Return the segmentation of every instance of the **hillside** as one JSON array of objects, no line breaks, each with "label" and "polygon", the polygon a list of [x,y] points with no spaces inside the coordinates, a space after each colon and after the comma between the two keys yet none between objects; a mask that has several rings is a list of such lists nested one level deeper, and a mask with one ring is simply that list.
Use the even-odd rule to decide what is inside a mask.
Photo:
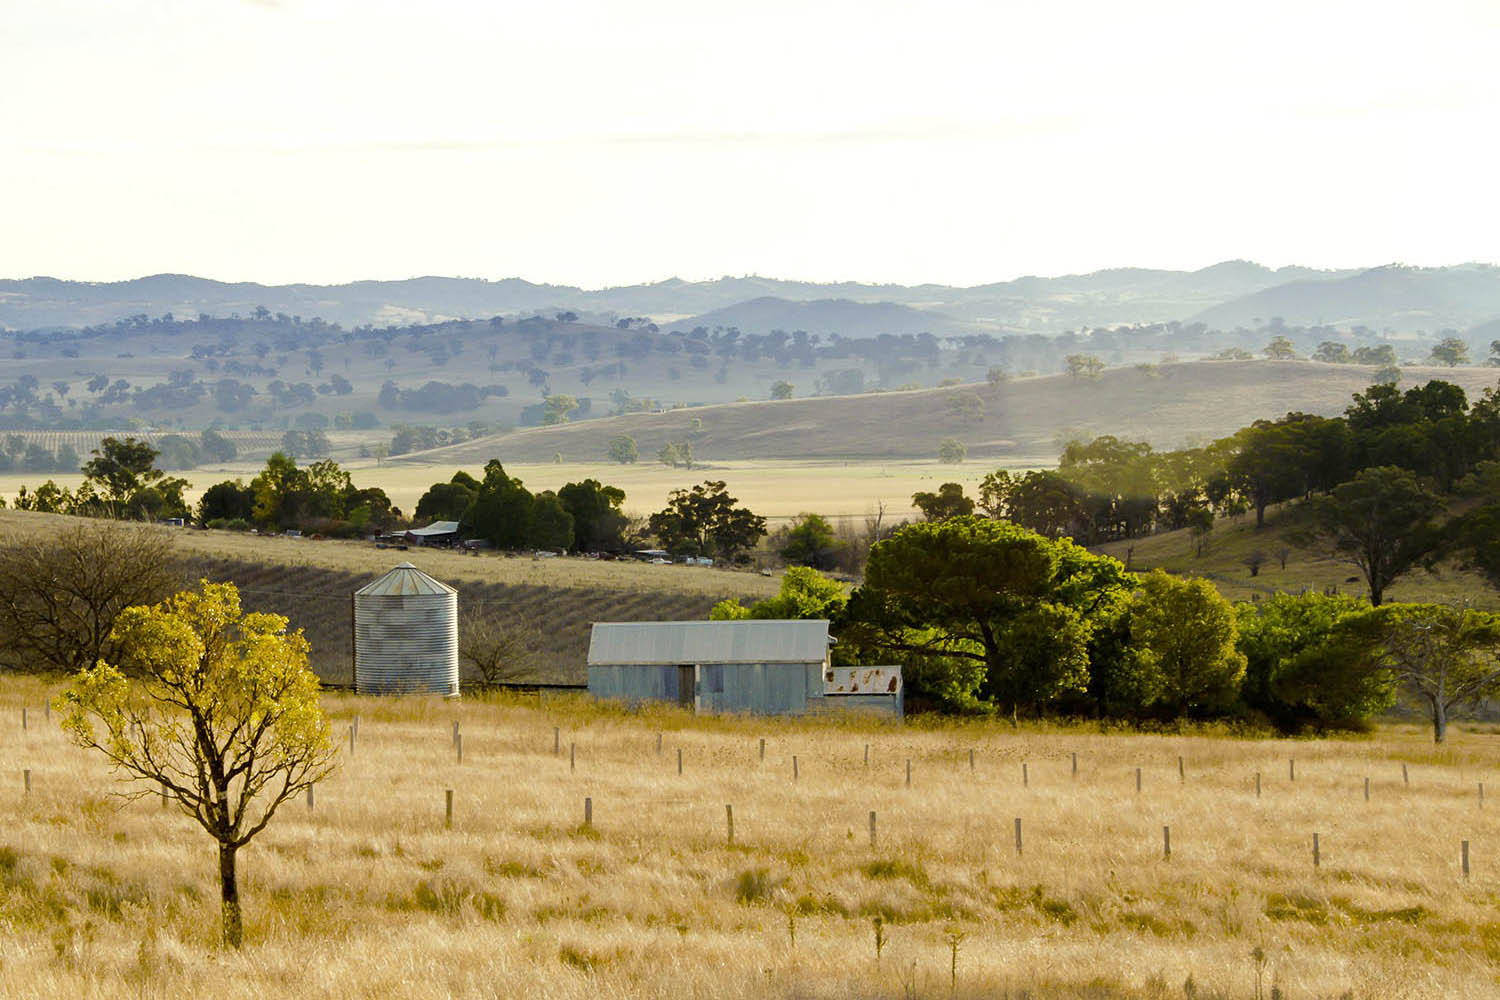
[{"label": "hillside", "polygon": [[[1198,362],[1106,370],[1098,379],[1051,376],[1017,379],[995,386],[984,384],[926,390],[732,404],[623,416],[520,431],[399,457],[395,462],[473,467],[495,456],[507,462],[546,462],[560,453],[565,461],[604,461],[610,439],[623,433],[633,437],[644,462],[669,441],[690,441],[697,460],[782,459],[835,459],[853,461],[904,458],[935,458],[940,439],[952,436],[968,447],[969,461],[1028,460],[1051,464],[1067,439],[1110,434],[1167,448],[1226,435],[1257,420],[1295,410],[1326,415],[1341,414],[1353,394],[1368,387],[1371,369],[1304,362]],[[1469,368],[1403,368],[1403,385],[1420,384],[1432,378],[1452,379],[1474,397],[1497,380],[1493,369]],[[955,407],[970,396],[979,399],[983,415],[966,420]]]},{"label": "hillside", "polygon": [[[607,620],[661,620],[706,618],[713,604],[729,596],[755,601],[776,594],[780,581],[753,573],[710,568],[562,558],[539,560],[488,553],[475,557],[441,549],[380,550],[365,542],[318,541],[179,528],[172,535],[186,586],[203,577],[234,582],[241,588],[245,608],[287,615],[293,628],[304,628],[313,646],[313,668],[329,683],[348,683],[351,675],[351,596],[353,591],[404,560],[459,590],[460,617],[472,612],[502,623],[538,626],[541,639],[533,679],[567,683],[582,683],[591,622]],[[0,509],[0,538],[64,530],[72,518]]]},{"label": "hillside", "polygon": [[978,331],[976,324],[957,321],[940,312],[887,302],[859,302],[848,299],[823,299],[808,301],[794,301],[765,295],[679,322],[682,327],[734,327],[746,332],[768,333],[774,330],[800,330],[813,334],[865,338],[889,334],[895,335],[928,333],[938,336],[954,336]]}]

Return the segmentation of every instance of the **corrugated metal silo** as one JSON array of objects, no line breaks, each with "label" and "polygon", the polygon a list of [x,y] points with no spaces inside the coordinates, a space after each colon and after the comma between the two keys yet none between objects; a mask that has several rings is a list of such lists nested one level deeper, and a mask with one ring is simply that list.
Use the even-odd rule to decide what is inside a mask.
[{"label": "corrugated metal silo", "polygon": [[459,695],[457,591],[422,572],[408,562],[404,562],[354,593],[354,666],[356,691],[362,694],[408,693],[435,693],[453,696]]}]

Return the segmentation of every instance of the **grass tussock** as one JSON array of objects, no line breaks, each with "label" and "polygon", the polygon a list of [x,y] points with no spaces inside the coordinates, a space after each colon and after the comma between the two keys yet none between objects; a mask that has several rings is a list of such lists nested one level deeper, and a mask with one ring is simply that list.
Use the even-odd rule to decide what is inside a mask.
[{"label": "grass tussock", "polygon": [[[263,1000],[309,995],[392,998],[706,996],[790,998],[923,997],[1251,998],[1256,980],[1288,997],[1484,995],[1500,975],[1500,922],[1494,919],[1500,849],[1476,794],[1478,781],[1494,784],[1500,751],[1487,734],[1460,731],[1434,749],[1420,729],[1392,727],[1356,739],[1275,741],[1207,730],[1144,734],[1051,724],[1014,728],[970,721],[897,727],[846,720],[706,719],[659,707],[627,712],[581,700],[493,697],[454,702],[329,697],[335,729],[361,715],[360,748],[317,793],[315,809],[293,801],[240,858],[248,943],[237,955],[219,949],[216,857],[204,833],[153,797],[130,800],[99,760],[70,748],[55,729],[0,725],[0,757],[32,772],[33,792],[0,796],[0,925],[7,935],[0,998],[206,995]],[[51,688],[36,679],[7,678],[0,688],[0,721],[43,702]],[[576,770],[552,750],[553,727],[578,748]],[[452,722],[466,735],[463,765],[451,753]],[[1470,878],[1459,870],[1460,841],[1471,842]],[[445,825],[444,789],[455,789],[453,826]],[[734,806],[734,844],[726,842],[724,805]],[[1162,857],[1162,826],[1171,826],[1172,857]],[[1320,834],[1320,866],[1312,867],[1312,833]],[[1015,850],[1015,819],[1023,820],[1024,851]],[[592,825],[582,826],[584,798],[593,800]],[[1030,787],[1021,786],[1018,762],[1029,762]]]}]

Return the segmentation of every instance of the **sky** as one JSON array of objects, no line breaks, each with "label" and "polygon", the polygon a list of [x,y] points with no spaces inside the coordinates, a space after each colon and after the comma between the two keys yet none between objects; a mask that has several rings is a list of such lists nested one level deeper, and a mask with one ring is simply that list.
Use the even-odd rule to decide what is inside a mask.
[{"label": "sky", "polygon": [[631,2],[394,0],[4,0],[0,47],[0,276],[117,280],[164,271],[272,283],[447,275],[595,286],[748,274],[821,281],[969,284],[1121,266],[1196,268],[1227,259],[1331,267],[1499,261],[1500,3],[1493,1],[992,0],[981,2],[635,0]]}]

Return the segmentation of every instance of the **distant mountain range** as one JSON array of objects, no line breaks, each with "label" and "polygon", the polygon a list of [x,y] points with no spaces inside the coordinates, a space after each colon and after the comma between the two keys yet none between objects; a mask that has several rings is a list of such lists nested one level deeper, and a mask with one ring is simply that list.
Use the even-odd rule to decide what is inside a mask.
[{"label": "distant mountain range", "polygon": [[751,276],[691,282],[674,278],[655,283],[594,290],[524,281],[427,277],[336,285],[229,283],[183,275],[158,275],[108,284],[41,277],[0,281],[0,328],[15,330],[107,324],[131,315],[251,315],[257,308],[354,327],[571,311],[601,324],[632,317],[654,319],[663,329],[734,326],[749,334],[781,329],[854,337],[927,332],[937,335],[1030,333],[1055,334],[1071,329],[1151,322],[1200,322],[1219,329],[1255,326],[1278,317],[1290,325],[1355,325],[1406,332],[1467,329],[1500,317],[1500,269],[1484,263],[1439,268],[1381,267],[1363,270],[1321,271],[1292,266],[1274,270],[1246,261],[1229,261],[1192,272],[1127,268],[1048,278],[1032,277],[969,287],[797,282]]}]

